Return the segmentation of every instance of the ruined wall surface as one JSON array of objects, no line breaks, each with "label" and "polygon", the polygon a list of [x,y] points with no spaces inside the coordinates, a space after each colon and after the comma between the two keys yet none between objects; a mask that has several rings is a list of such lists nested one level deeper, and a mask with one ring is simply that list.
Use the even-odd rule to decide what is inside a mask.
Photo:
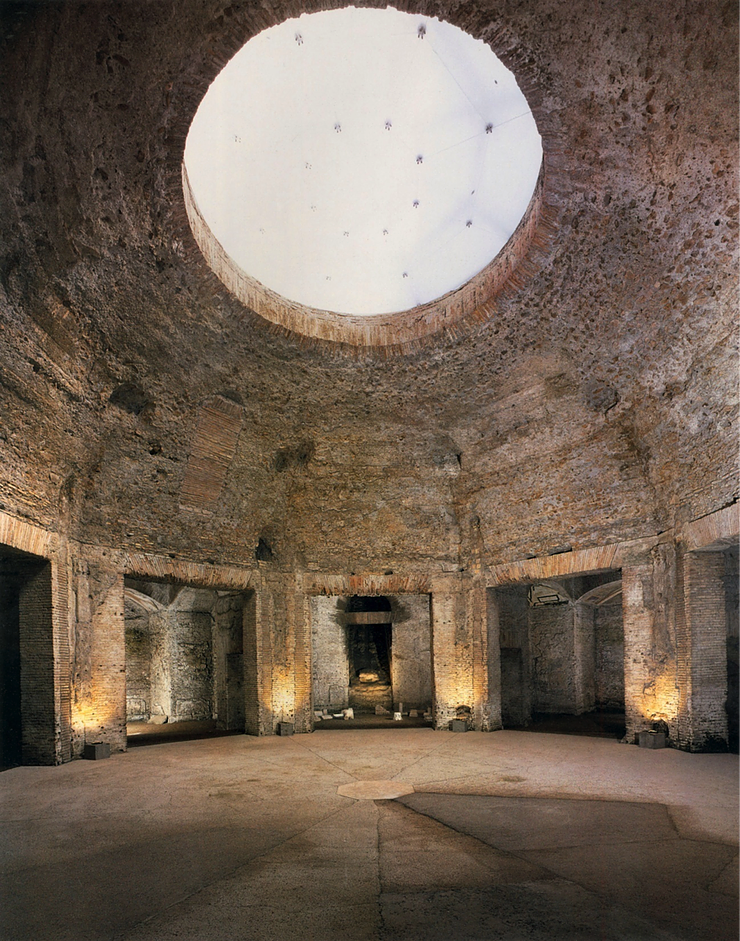
[{"label": "ruined wall surface", "polygon": [[[584,0],[543,0],[537,4],[439,3],[432,12],[491,41],[515,71],[525,72],[548,158],[543,184],[554,210],[538,269],[522,269],[501,296],[460,328],[401,351],[349,350],[272,330],[214,280],[188,229],[181,191],[181,158],[190,119],[219,67],[250,35],[300,9],[287,4],[160,3],[72,2],[2,4],[0,76],[7,104],[0,128],[0,511],[55,536],[87,547],[55,568],[54,611],[70,606],[55,622],[54,645],[72,644],[72,656],[55,647],[54,687],[62,732],[79,753],[87,730],[122,748],[124,729],[122,567],[110,557],[156,556],[175,567],[248,567],[259,583],[245,619],[244,709],[249,730],[272,731],[280,715],[310,727],[310,624],[300,580],[309,572],[351,578],[387,572],[439,581],[433,608],[435,691],[443,724],[461,702],[483,713],[498,674],[489,672],[485,607],[477,587],[454,588],[455,579],[484,580],[491,566],[663,534],[729,505],[736,496],[737,124],[737,4],[593,4]],[[683,599],[682,569],[665,547],[635,556],[624,587],[629,728],[664,716],[678,739],[678,688],[691,683],[691,627],[676,641],[675,592]],[[191,486],[197,472],[223,454],[225,465],[201,504]]]},{"label": "ruined wall surface", "polygon": [[727,703],[728,739],[730,746],[734,751],[738,751],[740,724],[740,706],[738,641],[740,614],[739,592],[740,588],[740,571],[738,563],[738,549],[736,545],[725,550],[725,571],[724,588],[726,604],[727,646]]},{"label": "ruined wall surface", "polygon": [[431,587],[432,664],[435,728],[447,729],[451,720],[464,715],[477,731],[491,728],[488,669],[488,630],[485,586],[479,579],[465,575],[434,579]]},{"label": "ruined wall surface", "polygon": [[124,574],[110,563],[104,564],[97,560],[90,562],[81,556],[72,560],[72,590],[76,614],[72,692],[73,754],[80,755],[86,742],[108,742],[114,750],[124,750],[126,743],[126,676],[124,602]]},{"label": "ruined wall surface", "polygon": [[394,704],[403,702],[404,710],[430,707],[433,699],[432,684],[430,607],[429,595],[409,595],[391,597],[393,619],[392,632],[392,680]]},{"label": "ruined wall surface", "polygon": [[127,721],[147,721],[152,713],[151,695],[152,691],[152,650],[153,646],[148,614],[137,607],[127,602],[125,606],[126,695],[126,705]]},{"label": "ruined wall surface", "polygon": [[595,653],[596,659],[595,682],[595,699],[597,707],[611,710],[622,709],[624,705],[624,631],[621,605],[605,605],[594,609]]},{"label": "ruined wall surface", "polygon": [[3,767],[11,767],[21,762],[21,732],[22,726],[20,692],[20,662],[19,581],[18,576],[7,572],[0,560],[0,716],[2,720],[0,728],[0,759]]},{"label": "ruined wall surface", "polygon": [[246,599],[244,593],[218,592],[212,612],[214,623],[213,629],[214,713],[221,728],[232,730],[243,730],[245,725],[244,708],[244,610]]},{"label": "ruined wall surface", "polygon": [[51,565],[47,564],[30,571],[20,582],[18,600],[18,611],[21,666],[20,677],[20,703],[22,722],[22,759],[24,764],[56,764],[55,733],[54,661],[53,650]]},{"label": "ruined wall surface", "polygon": [[207,590],[135,579],[129,581],[140,601],[153,600],[157,610],[148,610],[129,598],[126,605],[126,661],[127,713],[129,721],[145,720],[151,716],[166,716],[169,722],[216,719],[220,728],[244,730],[244,613],[246,594],[241,592]]},{"label": "ruined wall surface", "polygon": [[261,578],[255,581],[254,596],[249,598],[245,609],[244,658],[246,731],[251,734],[274,734],[280,722],[293,723],[296,732],[311,732],[313,724],[311,705],[312,676],[311,671],[311,618],[309,597],[299,588],[295,576],[272,571],[265,567],[260,572]]},{"label": "ruined wall surface", "polygon": [[595,634],[595,609],[589,604],[577,604],[573,607],[574,683],[574,713],[579,714],[592,711],[595,706],[596,667]]},{"label": "ruined wall surface", "polygon": [[532,711],[546,713],[574,713],[578,712],[576,682],[576,662],[574,644],[574,607],[569,604],[535,606],[529,609],[529,629],[532,677]]},{"label": "ruined wall surface", "polygon": [[649,551],[641,551],[626,559],[622,567],[622,600],[625,653],[625,691],[626,739],[632,742],[639,731],[650,728],[657,722],[665,722],[672,742],[682,741],[678,714],[685,705],[680,702],[680,687],[686,688],[686,643],[680,643],[676,614],[681,612],[680,596],[682,589],[678,577],[675,546],[659,545]]},{"label": "ruined wall surface", "polygon": [[209,612],[179,612],[172,625],[172,640],[171,645],[172,721],[204,720],[213,718],[213,649],[212,644],[213,618]]},{"label": "ruined wall surface", "polygon": [[681,557],[683,590],[683,601],[679,635],[688,648],[681,658],[689,671],[690,709],[683,711],[682,731],[692,750],[714,750],[728,743],[728,717],[726,708],[728,681],[727,656],[727,627],[725,585],[726,564],[724,554],[718,551],[687,553]]},{"label": "ruined wall surface", "polygon": [[[529,638],[527,592],[526,586],[496,589],[489,593],[489,654],[497,645],[500,650],[500,680],[501,716],[504,727],[525,725],[530,720],[532,709],[530,645]],[[495,674],[490,685],[495,686]]]},{"label": "ruined wall surface", "polygon": [[[185,133],[206,86],[237,43],[298,8],[277,4],[268,12],[206,0],[165,14],[160,4],[111,3],[14,4],[4,10],[2,80],[9,101],[3,133],[0,215],[6,258],[0,280],[2,386],[0,452],[1,504],[11,513],[94,543],[169,553],[191,561],[241,562],[264,541],[277,565],[328,571],[447,570],[476,558],[492,563],[651,534],[724,505],[735,495],[735,356],[731,339],[736,283],[736,5],[730,2],[659,9],[635,1],[613,7],[560,0],[503,7],[488,0],[434,7],[436,13],[489,38],[515,69],[525,69],[551,161],[544,184],[556,208],[544,267],[531,278],[523,271],[489,318],[400,353],[359,355],[271,330],[214,281],[186,226],[179,176]],[[230,464],[206,508],[193,507],[186,484],[192,460],[200,459],[203,406],[221,400]]]},{"label": "ruined wall surface", "polygon": [[341,620],[337,598],[316,596],[310,599],[312,654],[313,700],[315,707],[323,706],[341,708],[346,708],[348,704],[349,672],[346,628]]}]

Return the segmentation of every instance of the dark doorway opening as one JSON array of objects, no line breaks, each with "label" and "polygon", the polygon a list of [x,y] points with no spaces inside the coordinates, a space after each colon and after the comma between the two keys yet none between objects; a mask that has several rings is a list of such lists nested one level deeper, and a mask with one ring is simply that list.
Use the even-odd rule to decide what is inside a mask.
[{"label": "dark doorway opening", "polygon": [[4,770],[21,764],[22,744],[20,667],[20,636],[19,599],[21,575],[12,557],[3,552],[0,556],[0,768]]},{"label": "dark doorway opening", "polygon": [[358,714],[366,713],[375,714],[378,705],[390,712],[393,708],[392,667],[392,614],[390,601],[384,597],[353,596],[349,598],[345,610],[345,620],[347,627],[347,637],[349,676],[348,704]]},{"label": "dark doorway opening", "polygon": [[53,764],[55,760],[54,745],[55,724],[54,719],[53,647],[51,615],[51,565],[48,560],[5,546],[0,546],[0,769],[4,770],[23,764]]}]

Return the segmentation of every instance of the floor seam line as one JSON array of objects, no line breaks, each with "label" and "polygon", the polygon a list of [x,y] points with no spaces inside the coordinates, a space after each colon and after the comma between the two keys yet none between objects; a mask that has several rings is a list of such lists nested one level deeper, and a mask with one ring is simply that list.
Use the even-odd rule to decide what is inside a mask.
[{"label": "floor seam line", "polygon": [[406,772],[410,768],[417,764],[421,761],[432,756],[442,749],[445,745],[452,744],[444,741],[424,755],[411,762],[398,771],[390,780],[395,780],[399,774]]},{"label": "floor seam line", "polygon": [[321,818],[302,830],[298,831],[287,838],[282,840],[263,852],[252,857],[247,861],[227,871],[211,881],[205,883],[171,904],[135,924],[126,930],[125,934],[114,934],[110,936],[110,941],[125,941],[126,937],[140,927],[145,925],[159,916],[164,914],[195,897],[202,892],[232,877],[241,870],[246,868],[254,862],[261,859],[320,824],[349,810],[353,805],[347,805],[326,816]]},{"label": "floor seam line", "polygon": [[341,768],[333,762],[321,755],[316,753],[314,750],[298,741],[297,745],[315,757],[321,760],[330,766],[354,779],[356,781],[360,780],[352,773]]},{"label": "floor seam line", "polygon": [[402,804],[402,806],[420,816],[439,824],[449,830],[476,842],[487,849],[509,856],[531,866],[536,866],[548,873],[554,879],[558,879],[563,882],[568,882],[572,885],[576,885],[581,890],[598,899],[623,911],[629,912],[622,906],[610,901],[607,896],[603,896],[588,887],[573,879],[563,876],[539,862],[534,862],[523,855],[507,850],[500,849],[481,839],[455,827],[421,811],[416,810],[412,807]]},{"label": "floor seam line", "polygon": [[378,896],[377,900],[379,923],[379,930],[378,937],[379,941],[383,941],[386,933],[382,906],[383,888],[381,857],[381,835],[380,831],[381,821],[381,809],[378,805],[377,801],[374,801],[377,815],[376,827],[377,849]]}]

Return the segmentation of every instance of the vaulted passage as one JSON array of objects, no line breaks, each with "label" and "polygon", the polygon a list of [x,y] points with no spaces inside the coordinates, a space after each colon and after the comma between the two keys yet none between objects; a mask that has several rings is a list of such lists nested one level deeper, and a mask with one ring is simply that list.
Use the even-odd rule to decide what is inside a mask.
[{"label": "vaulted passage", "polygon": [[317,727],[344,710],[351,709],[355,716],[378,716],[394,721],[393,714],[401,712],[404,718],[422,719],[425,713],[430,714],[433,697],[430,640],[430,600],[428,595],[405,594],[394,596],[352,596],[345,598],[314,598],[311,603],[313,675],[313,711]]},{"label": "vaulted passage", "polygon": [[504,728],[524,728],[623,737],[625,730],[624,638],[621,577],[618,571],[496,589],[488,593],[489,621],[497,632],[500,651],[501,713]]},{"label": "vaulted passage", "polygon": [[206,590],[185,585],[126,578],[125,585],[126,709],[128,734],[136,744],[145,740],[245,730],[244,652],[243,647],[245,594],[236,592]]},{"label": "vaulted passage", "polygon": [[375,713],[376,707],[380,706],[388,712],[393,711],[392,662],[392,617],[390,601],[383,597],[356,597],[349,598],[344,615],[347,637],[349,677],[348,704],[357,713]]}]

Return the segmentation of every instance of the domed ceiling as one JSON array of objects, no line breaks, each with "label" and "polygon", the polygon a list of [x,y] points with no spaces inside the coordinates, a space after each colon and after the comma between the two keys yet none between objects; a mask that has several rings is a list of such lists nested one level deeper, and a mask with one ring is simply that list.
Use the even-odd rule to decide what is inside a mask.
[{"label": "domed ceiling", "polygon": [[213,81],[198,109],[186,141],[184,163],[192,214],[202,216],[213,238],[235,265],[289,300],[321,310],[364,316],[404,311],[432,301],[462,286],[495,258],[516,230],[535,192],[543,151],[532,112],[511,71],[504,67],[489,46],[445,22],[397,11],[347,8],[292,18],[253,37]]},{"label": "domed ceiling", "polygon": [[[400,5],[426,22],[445,21],[486,45],[517,78],[544,142],[539,214],[496,285],[471,285],[454,316],[422,305],[392,341],[356,343],[331,330],[305,335],[279,316],[270,322],[216,277],[191,231],[182,185],[182,163],[190,125],[212,82],[248,40],[313,7],[219,3],[101,3],[3,4],[0,66],[6,102],[0,121],[2,264],[0,271],[0,501],[5,512],[94,544],[136,547],[176,557],[251,562],[260,545],[276,565],[337,571],[459,569],[649,535],[721,508],[736,498],[737,124],[737,4],[595,6],[582,0],[547,0],[534,4]],[[396,119],[390,114],[378,135],[395,141]]]}]

